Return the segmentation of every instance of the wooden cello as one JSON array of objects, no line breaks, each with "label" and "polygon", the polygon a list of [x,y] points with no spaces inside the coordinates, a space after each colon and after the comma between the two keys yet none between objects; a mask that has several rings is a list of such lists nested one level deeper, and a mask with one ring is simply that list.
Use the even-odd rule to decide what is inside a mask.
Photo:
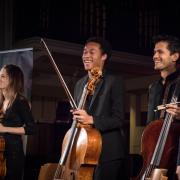
[{"label": "wooden cello", "polygon": [[5,145],[5,141],[3,137],[1,135],[0,137],[0,180],[4,178],[6,174],[6,159],[4,157]]},{"label": "wooden cello", "polygon": [[[92,180],[93,173],[95,165],[98,163],[99,156],[101,151],[102,142],[101,141],[101,136],[99,132],[95,129],[89,126],[80,125],[77,120],[73,120],[72,126],[68,132],[67,132],[63,141],[61,157],[58,164],[53,178],[50,179],[56,180]],[[41,40],[45,47],[47,51],[53,65],[58,75],[60,81],[69,99],[71,105],[73,109],[83,109],[85,104],[87,95],[93,92],[96,84],[101,76],[101,73],[95,68],[91,73],[93,78],[89,80],[87,84],[84,89],[79,105],[77,106],[74,101],[64,81],[60,72],[57,67],[53,58],[46,44],[42,38]],[[47,178],[45,180],[49,179],[51,178]]]},{"label": "wooden cello", "polygon": [[[6,175],[6,160],[4,156],[5,146],[5,140],[3,136],[3,135],[0,134],[0,180],[1,180],[2,178],[3,180]],[[0,112],[1,113],[0,120],[0,124],[2,122],[4,117],[3,116],[2,114],[4,113]]]},{"label": "wooden cello", "polygon": [[[156,120],[150,123],[144,130],[141,141],[141,148],[143,159],[143,166],[139,174],[136,178],[132,179],[139,180],[164,180],[168,179],[170,180],[175,178],[174,172],[175,172],[177,156],[178,146],[178,142],[180,135],[180,123],[178,122],[173,121],[173,116],[168,113],[167,112],[164,120]],[[180,79],[178,79],[177,82],[171,101],[171,103],[176,103],[179,95],[180,89]]]}]

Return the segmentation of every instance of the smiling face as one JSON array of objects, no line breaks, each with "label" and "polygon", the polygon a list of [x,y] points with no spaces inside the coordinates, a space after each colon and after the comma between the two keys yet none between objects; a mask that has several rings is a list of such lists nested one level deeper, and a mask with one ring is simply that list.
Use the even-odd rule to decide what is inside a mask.
[{"label": "smiling face", "polygon": [[95,42],[90,42],[85,45],[82,57],[83,62],[85,70],[90,71],[91,69],[95,67],[99,67],[102,71],[104,65],[105,59],[106,61],[107,55],[105,54],[103,54],[101,49],[100,44],[99,44]]},{"label": "smiling face", "polygon": [[179,56],[179,54],[177,53],[171,54],[170,50],[168,48],[168,43],[164,41],[161,41],[155,44],[153,59],[154,63],[154,69],[157,70],[162,71],[173,72],[176,68],[176,62]]}]

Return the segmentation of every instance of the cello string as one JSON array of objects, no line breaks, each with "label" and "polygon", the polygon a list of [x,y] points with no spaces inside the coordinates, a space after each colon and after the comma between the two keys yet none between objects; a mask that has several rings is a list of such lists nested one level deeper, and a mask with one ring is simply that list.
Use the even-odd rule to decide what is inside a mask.
[{"label": "cello string", "polygon": [[[152,173],[153,169],[156,168],[155,162],[156,162],[158,157],[157,157],[159,154],[159,149],[158,151],[159,147],[160,146],[157,146],[162,140],[161,141],[163,134],[164,130],[162,131],[161,132],[159,137],[161,137],[157,140],[159,141],[156,146],[155,148],[155,150],[153,154],[153,157],[150,164],[149,165],[146,171],[145,170],[144,178],[149,178]],[[165,124],[167,123],[164,123],[162,129],[165,129]]]},{"label": "cello string", "polygon": [[159,166],[160,160],[161,157],[160,157],[162,154],[163,148],[164,150],[165,140],[167,136],[169,131],[168,132],[169,128],[171,116],[169,115],[171,114],[167,114],[167,116],[164,121],[161,131],[158,141],[157,145],[156,145],[157,147],[154,158],[154,162],[151,164],[155,165],[153,166],[157,168]]},{"label": "cello string", "polygon": [[166,120],[165,120],[161,129],[161,131],[156,145],[153,155],[152,159],[150,163],[151,165],[155,165],[157,160],[157,158],[159,155],[159,154],[161,143],[163,140],[163,138],[165,131],[167,124],[166,126],[167,122]]},{"label": "cello string", "polygon": [[[158,144],[157,142],[153,155],[152,159],[146,171],[145,172],[145,176],[144,174],[145,178],[150,177],[151,174],[153,169],[154,169],[155,165],[154,161],[155,162],[156,162],[157,156],[158,152],[159,154],[159,149],[158,151],[159,147],[158,145],[161,141],[161,138],[163,134],[164,130],[163,131],[161,130],[158,140]],[[162,129],[165,129],[165,122],[162,127]]]},{"label": "cello string", "polygon": [[[159,137],[161,138],[158,139],[159,141],[160,142],[156,144],[160,144],[159,145],[157,149],[157,152],[153,151],[156,153],[154,157],[154,163],[151,163],[149,169],[148,168],[145,177],[147,174],[147,177],[149,177],[152,171],[159,166],[161,155],[162,155],[165,144],[165,139],[167,138],[169,131],[172,120],[172,115],[170,115],[169,112],[165,118],[162,128],[161,132]],[[177,99],[178,98],[174,98],[174,96],[171,101],[171,103],[175,103]]]},{"label": "cello string", "polygon": [[[161,136],[160,139],[160,145],[162,145],[157,147],[159,147],[158,150],[159,148],[158,153],[160,154],[161,152],[162,154],[163,148],[163,147],[165,143],[164,139],[167,139],[164,137],[167,137],[171,123],[172,119],[172,115],[171,115],[168,113],[167,113],[165,118],[164,121],[163,126],[161,132],[163,132],[159,135]],[[175,97],[173,96],[170,103],[175,103],[177,102],[177,98],[175,95]],[[156,165],[159,165],[157,164],[158,162],[158,157],[160,157],[160,155],[159,155],[155,158],[157,159]]]},{"label": "cello string", "polygon": [[59,162],[57,168],[55,172],[54,179],[58,177],[59,177],[60,173],[60,167]]},{"label": "cello string", "polygon": [[161,156],[163,152],[167,137],[169,133],[170,127],[172,120],[172,115],[168,115],[167,118],[166,127],[165,125],[166,129],[165,127],[165,132],[163,134],[161,141],[161,145],[159,149],[159,156],[158,156],[156,161],[156,165],[159,165],[160,164]]},{"label": "cello string", "polygon": [[170,124],[169,121],[170,114],[167,114],[167,118],[165,118],[160,134],[157,145],[156,146],[153,156],[154,156],[146,172],[145,173],[145,177],[149,177],[151,174],[153,170],[153,169],[157,168],[159,158],[160,158],[161,153],[163,149],[164,139],[164,137],[166,137],[168,133],[166,130],[167,130]]},{"label": "cello string", "polygon": [[[165,118],[164,121],[162,129],[161,133],[162,132],[163,133],[159,136],[161,136],[160,141],[160,145],[158,149],[158,153],[155,159],[155,164],[156,166],[159,165],[161,156],[163,152],[163,151],[166,141],[165,141],[167,138],[169,131],[172,120],[172,118],[173,118],[171,114],[167,113]],[[176,103],[177,101],[177,97],[175,97],[173,96],[171,100],[171,103]]]}]

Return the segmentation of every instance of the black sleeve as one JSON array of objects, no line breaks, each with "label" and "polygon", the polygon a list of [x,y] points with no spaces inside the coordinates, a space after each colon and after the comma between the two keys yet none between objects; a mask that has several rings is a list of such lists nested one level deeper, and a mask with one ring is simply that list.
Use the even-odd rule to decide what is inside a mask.
[{"label": "black sleeve", "polygon": [[27,135],[30,135],[35,133],[35,129],[36,129],[34,120],[32,114],[29,104],[27,100],[23,99],[24,100],[20,100],[18,104],[19,104],[18,107],[18,109],[19,115],[22,120],[25,131],[26,136]]}]

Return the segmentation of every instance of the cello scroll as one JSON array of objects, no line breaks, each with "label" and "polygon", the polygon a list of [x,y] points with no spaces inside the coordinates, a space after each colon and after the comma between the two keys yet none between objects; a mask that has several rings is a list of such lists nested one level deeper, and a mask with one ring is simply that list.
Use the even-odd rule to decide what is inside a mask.
[{"label": "cello scroll", "polygon": [[90,95],[92,95],[94,93],[95,87],[99,80],[102,76],[102,72],[98,67],[94,67],[96,68],[93,68],[90,72],[92,78],[88,80],[87,86],[87,90],[88,90]]}]

